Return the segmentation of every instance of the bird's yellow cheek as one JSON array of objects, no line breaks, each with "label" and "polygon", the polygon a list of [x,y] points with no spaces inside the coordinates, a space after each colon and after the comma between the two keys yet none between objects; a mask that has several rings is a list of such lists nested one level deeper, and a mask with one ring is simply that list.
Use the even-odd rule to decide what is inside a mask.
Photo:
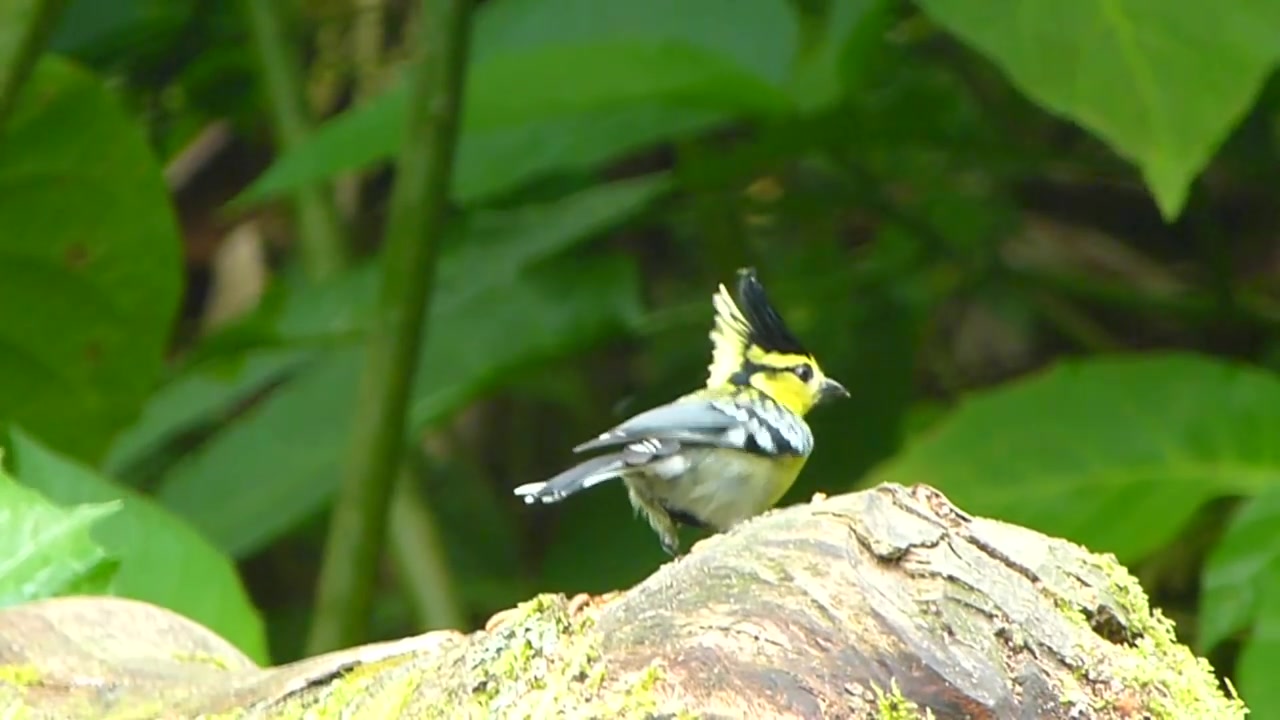
[{"label": "bird's yellow cheek", "polygon": [[752,385],[792,412],[803,416],[812,407],[815,397],[815,392],[791,373],[759,373],[751,378]]}]

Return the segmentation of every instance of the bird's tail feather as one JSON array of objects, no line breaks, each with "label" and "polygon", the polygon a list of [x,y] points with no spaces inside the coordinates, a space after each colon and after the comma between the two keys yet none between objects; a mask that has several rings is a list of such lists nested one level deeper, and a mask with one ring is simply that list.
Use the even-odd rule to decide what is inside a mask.
[{"label": "bird's tail feather", "polygon": [[592,458],[562,472],[547,481],[530,483],[515,488],[513,493],[523,497],[526,503],[554,503],[582,490],[619,476],[626,465],[620,452],[608,455]]}]

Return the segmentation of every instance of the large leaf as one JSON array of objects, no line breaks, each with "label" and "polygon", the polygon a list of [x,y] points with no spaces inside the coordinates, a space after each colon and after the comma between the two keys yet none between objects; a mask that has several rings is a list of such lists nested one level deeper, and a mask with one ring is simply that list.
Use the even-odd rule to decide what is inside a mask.
[{"label": "large leaf", "polygon": [[1202,596],[1199,611],[1199,642],[1203,650],[1208,651],[1233,634],[1247,628],[1255,621],[1266,590],[1280,574],[1280,489],[1278,484],[1243,504],[1220,541],[1213,549],[1203,571]]},{"label": "large leaf", "polygon": [[[704,110],[663,105],[647,105],[589,112],[510,127],[464,132],[459,141],[452,193],[457,200],[469,204],[506,191],[545,174],[586,171],[608,160],[666,140],[702,131],[725,121],[725,115]],[[392,156],[398,149],[405,132],[407,94],[398,86],[319,127],[300,145],[281,156],[243,195],[240,201],[253,202],[272,198],[349,170],[362,168]]]},{"label": "large leaf", "polygon": [[1270,373],[1190,355],[1170,354],[1066,362],[1049,371],[973,397],[874,474],[872,480],[936,485],[967,510],[1012,521],[1055,535],[1071,538],[1099,551],[1112,551],[1124,562],[1134,561],[1171,540],[1205,501],[1221,495],[1253,494],[1280,481],[1280,402],[1280,383]]},{"label": "large leaf", "polygon": [[195,8],[192,0],[68,0],[49,45],[52,50],[73,56],[96,67],[124,56],[128,58],[147,52],[159,54],[166,46],[182,41],[183,24],[190,21]]},{"label": "large leaf", "polygon": [[90,527],[120,509],[114,502],[63,508],[51,503],[37,492],[20,486],[0,468],[0,607],[61,595],[80,593],[101,593],[107,590],[118,563],[90,537]]},{"label": "large leaf", "polygon": [[1084,126],[1138,165],[1167,219],[1181,212],[1190,183],[1250,106],[1280,55],[1280,43],[1275,42],[1275,28],[1280,27],[1280,4],[1269,0],[1236,0],[1227,4],[1187,0],[1105,0],[1098,2],[1063,2],[1059,0],[1023,0],[1015,5],[947,0],[917,0],[935,20],[995,61],[1019,89],[1040,104]]},{"label": "large leaf", "polygon": [[163,387],[148,401],[139,420],[118,437],[111,447],[103,467],[108,474],[127,472],[175,437],[226,416],[234,407],[296,368],[306,359],[308,353],[303,350],[289,348],[276,350],[263,350],[233,359],[217,358],[198,365]]},{"label": "large leaf", "polygon": [[121,510],[94,525],[91,536],[121,562],[112,590],[115,595],[147,601],[174,610],[212,629],[259,662],[268,661],[263,625],[239,578],[233,563],[181,520],[150,499],[111,482],[83,466],[48,449],[24,433],[14,432],[11,438],[20,482],[36,489],[53,500],[66,504],[107,502]]},{"label": "large leaf", "polygon": [[39,64],[8,127],[0,135],[0,421],[15,421],[77,457],[94,459],[104,451],[111,435],[133,418],[158,376],[180,292],[181,269],[175,221],[160,173],[138,129],[99,82],[67,63],[50,59]]},{"label": "large leaf", "polygon": [[200,449],[182,459],[166,476],[156,495],[166,507],[187,519],[221,550],[235,557],[248,556],[325,505],[336,488],[340,464],[349,438],[361,357],[356,347],[331,352],[245,414]]},{"label": "large leaf", "polygon": [[1201,600],[1198,611],[1199,646],[1204,653],[1236,633],[1247,630],[1235,670],[1236,685],[1256,717],[1275,717],[1280,715],[1280,692],[1274,683],[1275,669],[1280,662],[1280,531],[1280,483],[1242,505],[1218,544],[1214,547],[1203,571]]},{"label": "large leaf", "polygon": [[1240,695],[1247,701],[1251,716],[1262,718],[1280,717],[1280,686],[1275,683],[1276,668],[1280,665],[1280,572],[1273,571],[1260,579],[1260,604],[1250,637],[1241,650],[1235,670],[1235,676]]},{"label": "large leaf", "polygon": [[[484,5],[478,14],[454,184],[454,196],[469,203],[549,173],[586,170],[625,153],[714,126],[740,114],[777,113],[791,110],[785,88],[797,53],[798,23],[784,0],[653,0],[641,3],[624,0],[511,0]],[[258,201],[390,156],[404,137],[407,95],[402,84],[322,126],[307,142],[282,156],[244,195],[243,200]]]},{"label": "large leaf", "polygon": [[684,104],[728,111],[785,112],[790,106],[783,88],[798,48],[798,22],[785,0],[649,0],[640,4],[626,0],[509,0],[489,6],[477,25],[477,39],[468,79],[464,120],[468,128],[517,125],[524,122],[631,103],[673,99]]},{"label": "large leaf", "polygon": [[437,314],[430,329],[435,335],[419,358],[418,377],[408,411],[410,425],[421,429],[449,416],[454,410],[512,372],[588,345],[606,336],[636,326],[641,316],[637,270],[630,258],[614,257],[565,259],[531,273],[504,290],[487,292],[453,314]]},{"label": "large leaf", "polygon": [[[335,490],[351,432],[361,356],[356,348],[334,354],[273,395],[173,471],[158,494],[167,505],[188,518],[225,551],[241,556],[253,552],[326,504]],[[587,260],[558,262],[501,287],[491,287],[456,300],[442,293],[435,302],[428,338],[410,408],[412,423],[418,428],[440,420],[508,375],[524,366],[575,350],[632,322],[638,313],[638,282],[629,262]]]}]

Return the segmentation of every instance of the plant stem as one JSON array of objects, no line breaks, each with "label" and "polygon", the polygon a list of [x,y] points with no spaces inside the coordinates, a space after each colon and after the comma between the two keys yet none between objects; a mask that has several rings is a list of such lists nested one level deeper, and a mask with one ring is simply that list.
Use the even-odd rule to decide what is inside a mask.
[{"label": "plant stem", "polygon": [[[286,5],[274,0],[244,0],[244,10],[261,70],[278,142],[285,151],[299,146],[311,131],[311,123],[298,67],[297,53],[293,52],[286,36],[281,15]],[[328,183],[318,182],[297,190],[294,197],[299,225],[300,256],[308,279],[316,281],[332,276],[346,265],[346,246],[340,221]]]},{"label": "plant stem", "polygon": [[410,69],[410,98],[408,134],[397,164],[383,264],[382,288],[369,335],[351,450],[333,512],[319,582],[314,622],[308,640],[308,652],[314,654],[360,642],[366,633],[376,567],[382,551],[388,507],[404,447],[405,412],[425,323],[445,215],[457,130],[463,70],[469,33],[470,0],[423,0],[416,36],[415,58]]},{"label": "plant stem", "polygon": [[16,0],[9,2],[0,2],[0,131],[15,105],[21,89],[43,51],[45,43],[52,32],[65,4],[65,0]]}]

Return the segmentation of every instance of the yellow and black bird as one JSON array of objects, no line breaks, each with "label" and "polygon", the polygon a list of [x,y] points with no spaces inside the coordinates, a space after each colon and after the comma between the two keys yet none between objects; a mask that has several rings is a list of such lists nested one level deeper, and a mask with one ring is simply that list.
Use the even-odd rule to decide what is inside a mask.
[{"label": "yellow and black bird", "polygon": [[738,270],[737,303],[722,284],[713,299],[716,321],[710,334],[714,355],[705,387],[666,404],[639,414],[573,450],[579,452],[609,448],[612,452],[589,459],[546,481],[524,484],[513,491],[528,503],[552,503],[608,480],[620,478],[626,485],[632,505],[646,516],[668,554],[679,553],[678,523],[721,531],[771,508],[794,483],[813,448],[813,435],[803,416],[821,401],[849,395],[841,384],[825,376],[817,362],[788,329],[752,269]]}]

